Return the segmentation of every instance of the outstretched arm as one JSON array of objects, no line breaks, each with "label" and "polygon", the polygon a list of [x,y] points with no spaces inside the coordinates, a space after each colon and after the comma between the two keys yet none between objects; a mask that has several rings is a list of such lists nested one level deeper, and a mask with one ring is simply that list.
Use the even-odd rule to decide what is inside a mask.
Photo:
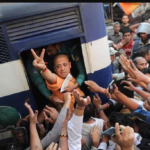
[{"label": "outstretched arm", "polygon": [[129,98],[118,90],[117,86],[114,84],[114,93],[115,95],[120,101],[122,103],[129,109],[132,111],[133,111],[139,108],[139,105],[135,102],[131,100],[129,99],[131,98]]},{"label": "outstretched arm", "polygon": [[[33,49],[31,49],[32,54],[34,58],[33,65],[33,66],[41,72],[42,77],[46,80],[51,84],[52,84],[56,83],[57,79],[56,81],[56,75],[49,70],[48,68],[46,69],[45,69],[46,67],[46,66],[43,59],[44,57],[45,49],[43,49],[41,54],[39,58],[36,53],[35,53]],[[46,71],[42,72],[42,70],[44,70]]]},{"label": "outstretched arm", "polygon": [[25,104],[24,104],[27,109],[28,109],[30,116],[30,149],[32,150],[36,150],[34,149],[39,150],[43,150],[39,136],[37,132],[36,127],[37,117],[38,111],[34,112],[36,113],[34,114],[32,109],[28,103],[26,101]]}]

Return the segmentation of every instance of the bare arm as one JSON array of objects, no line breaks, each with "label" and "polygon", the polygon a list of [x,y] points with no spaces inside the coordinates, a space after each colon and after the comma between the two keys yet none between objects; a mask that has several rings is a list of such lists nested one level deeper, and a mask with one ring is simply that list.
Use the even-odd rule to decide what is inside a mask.
[{"label": "bare arm", "polygon": [[30,106],[26,101],[25,104],[24,104],[27,109],[29,110],[30,118],[30,149],[33,150],[43,150],[40,139],[37,132],[36,127],[37,117],[38,111],[36,111],[34,115],[33,111]]},{"label": "bare arm", "polygon": [[117,98],[118,96],[118,98],[120,101],[121,102],[129,109],[132,111],[136,110],[137,108],[138,110],[139,105],[135,102],[129,99],[129,98],[119,91],[118,90],[117,86],[115,84],[114,86],[114,93]]},{"label": "bare arm", "polygon": [[[36,53],[35,53],[33,49],[31,49],[32,54],[34,57],[33,66],[37,69],[39,70],[43,70],[46,66],[43,59],[44,57],[45,49],[43,49],[41,54],[39,58]],[[46,80],[51,84],[56,83],[56,77],[54,73],[53,73],[48,69],[46,69],[45,72],[43,72],[41,73],[42,77]]]},{"label": "bare arm", "polygon": [[136,27],[137,29],[140,23],[136,23],[138,24],[135,24],[129,27],[132,32],[136,33]]}]

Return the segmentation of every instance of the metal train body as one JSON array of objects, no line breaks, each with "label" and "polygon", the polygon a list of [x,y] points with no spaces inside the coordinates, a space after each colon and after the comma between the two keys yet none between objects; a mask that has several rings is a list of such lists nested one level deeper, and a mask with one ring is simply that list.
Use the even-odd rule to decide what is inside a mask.
[{"label": "metal train body", "polygon": [[[9,106],[14,107],[21,113],[22,117],[26,116],[28,113],[27,109],[24,107],[24,103],[25,99],[29,98],[31,106],[33,110],[37,109],[35,99],[29,85],[29,81],[26,75],[26,71],[22,63],[20,53],[27,50],[36,48],[41,46],[76,38],[80,38],[85,67],[88,80],[92,80],[101,86],[106,88],[112,79],[111,72],[111,63],[108,46],[106,31],[105,22],[103,11],[102,3],[1,3],[0,6],[0,106]],[[106,97],[100,94],[100,96],[104,104],[107,100]]]}]

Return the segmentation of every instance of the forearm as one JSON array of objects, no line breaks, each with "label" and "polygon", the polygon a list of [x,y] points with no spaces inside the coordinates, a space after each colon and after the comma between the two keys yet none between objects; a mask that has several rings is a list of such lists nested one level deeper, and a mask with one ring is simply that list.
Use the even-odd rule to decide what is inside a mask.
[{"label": "forearm", "polygon": [[60,150],[68,150],[68,139],[69,138],[60,136],[59,141],[59,146],[58,147],[62,149]]},{"label": "forearm", "polygon": [[30,123],[30,146],[31,150],[36,150],[34,149],[39,150],[43,150],[40,139],[39,138],[36,128],[36,124]]},{"label": "forearm", "polygon": [[120,101],[129,109],[132,111],[133,111],[137,109],[138,109],[139,105],[138,104],[131,100],[126,96],[122,93],[118,91],[115,95],[119,100]]},{"label": "forearm", "polygon": [[43,138],[41,142],[43,147],[44,148],[48,146],[51,142],[57,142],[58,141],[60,132],[62,127],[62,123],[64,120],[66,116],[67,111],[67,107],[64,106],[64,108],[63,106],[60,112],[54,125],[54,126],[51,131],[49,131],[47,135]]},{"label": "forearm", "polygon": [[105,121],[108,121],[109,120],[105,114],[103,110],[102,109],[99,113],[99,117]]},{"label": "forearm", "polygon": [[147,92],[140,90],[136,88],[134,91],[138,94],[144,99],[145,99],[145,100],[150,98],[150,94]]},{"label": "forearm", "polygon": [[57,80],[55,74],[53,73],[48,69],[47,68],[46,72],[41,73],[42,77],[46,80],[47,80],[49,84],[53,84],[56,83]]},{"label": "forearm", "polygon": [[135,29],[138,28],[139,24],[140,23],[136,24],[135,24],[129,27],[131,31],[133,31],[135,34]]}]

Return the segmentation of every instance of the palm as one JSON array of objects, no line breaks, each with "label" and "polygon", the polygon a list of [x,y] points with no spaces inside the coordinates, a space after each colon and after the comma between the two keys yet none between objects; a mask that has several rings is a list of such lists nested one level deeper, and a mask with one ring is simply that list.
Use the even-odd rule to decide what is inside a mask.
[{"label": "palm", "polygon": [[41,54],[39,58],[36,53],[35,53],[33,49],[31,49],[32,54],[34,58],[33,65],[36,69],[40,70],[44,69],[45,65],[45,63],[43,59],[44,57],[45,49],[43,49]]}]

